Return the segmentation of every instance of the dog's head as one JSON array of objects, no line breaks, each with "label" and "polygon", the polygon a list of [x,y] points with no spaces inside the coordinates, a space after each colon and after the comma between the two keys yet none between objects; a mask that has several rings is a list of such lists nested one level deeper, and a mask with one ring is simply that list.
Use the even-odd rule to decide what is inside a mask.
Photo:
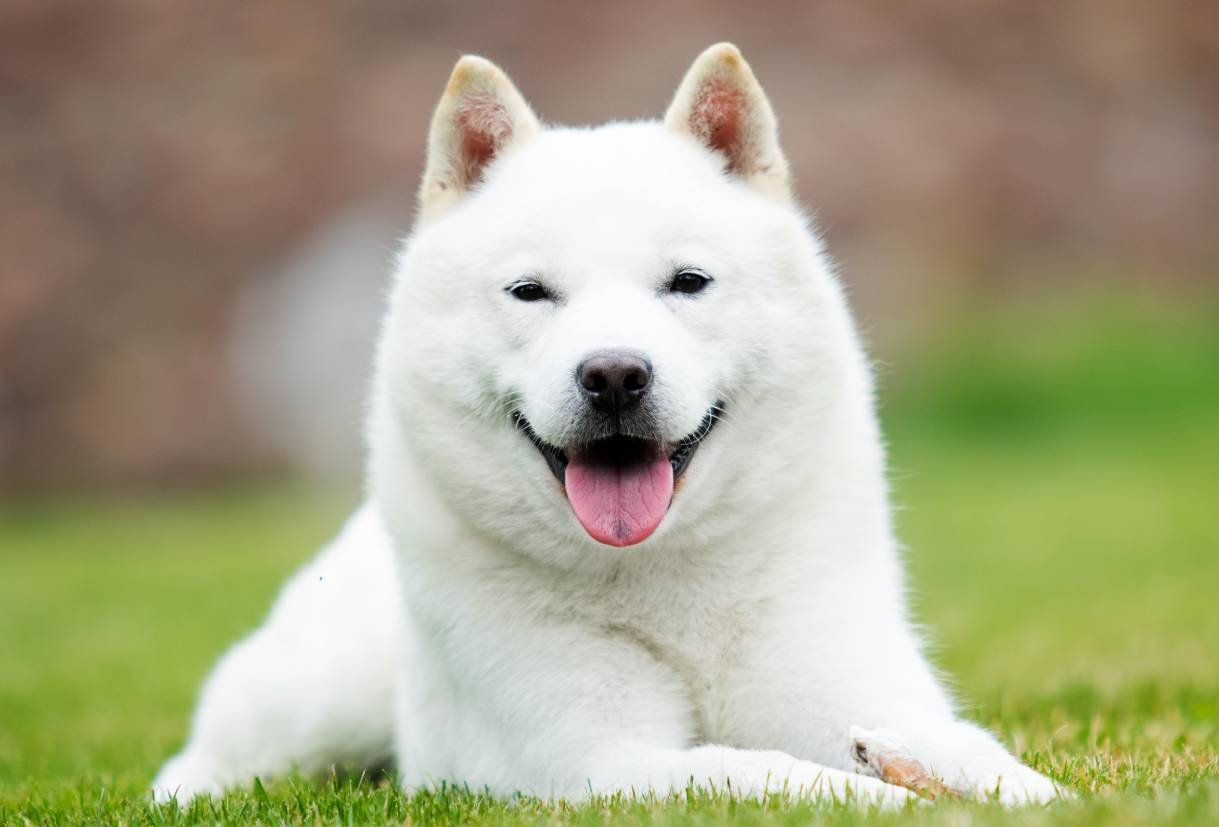
[{"label": "dog's head", "polygon": [[522,547],[589,545],[629,546],[667,534],[704,535],[727,522],[738,494],[763,490],[777,496],[800,479],[801,440],[815,441],[818,411],[828,410],[842,383],[842,366],[857,354],[839,292],[821,262],[816,242],[793,203],[771,106],[737,48],[723,43],[702,53],[685,76],[662,123],[612,124],[594,129],[544,129],[505,74],[486,60],[467,56],[458,63],[434,117],[420,199],[421,222],[405,249],[380,352],[377,403],[372,429],[374,486],[384,490],[405,464],[421,466],[448,511],[483,530]]}]

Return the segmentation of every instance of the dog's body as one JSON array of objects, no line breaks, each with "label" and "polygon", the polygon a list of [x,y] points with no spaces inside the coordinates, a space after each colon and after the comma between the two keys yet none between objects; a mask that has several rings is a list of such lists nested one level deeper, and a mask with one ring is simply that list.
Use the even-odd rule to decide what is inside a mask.
[{"label": "dog's body", "polygon": [[870,372],[839,288],[792,198],[770,106],[737,50],[724,44],[708,50],[690,69],[663,123],[615,124],[593,130],[543,130],[507,78],[488,62],[461,60],[433,122],[420,223],[403,254],[382,337],[369,426],[371,498],[332,545],[288,584],[266,624],[225,656],[204,689],[190,741],[153,784],[160,797],[218,790],[264,775],[394,759],[408,788],[451,782],[495,793],[574,797],[610,790],[676,790],[694,781],[752,793],[784,787],[891,803],[910,793],[857,772],[853,726],[898,733],[911,754],[952,787],[1016,802],[1054,797],[1055,785],[1018,762],[986,732],[956,718],[907,620],[899,555],[892,533]]}]

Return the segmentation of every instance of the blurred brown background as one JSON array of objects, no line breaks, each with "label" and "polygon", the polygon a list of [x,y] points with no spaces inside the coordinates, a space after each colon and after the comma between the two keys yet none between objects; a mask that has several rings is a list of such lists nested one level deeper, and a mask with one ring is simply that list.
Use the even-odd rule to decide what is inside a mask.
[{"label": "blurred brown background", "polygon": [[802,199],[814,207],[880,355],[928,327],[945,308],[1025,290],[1058,291],[1076,282],[1152,284],[1171,291],[1214,279],[1219,265],[1219,4],[1213,2],[883,3],[417,4],[408,2],[193,4],[133,0],[102,4],[7,0],[0,13],[0,488],[164,483],[291,467],[349,471],[358,465],[359,402],[377,307],[394,241],[408,230],[429,113],[457,56],[479,52],[502,64],[545,119],[570,123],[659,116],[688,62],[707,44],[727,38],[741,46],[775,103]]}]

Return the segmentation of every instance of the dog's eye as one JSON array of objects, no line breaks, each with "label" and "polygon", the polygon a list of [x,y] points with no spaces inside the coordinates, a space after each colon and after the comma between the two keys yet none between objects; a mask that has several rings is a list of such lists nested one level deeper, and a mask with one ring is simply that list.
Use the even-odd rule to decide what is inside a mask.
[{"label": "dog's eye", "polygon": [[506,289],[513,297],[521,301],[529,302],[533,302],[549,298],[551,294],[540,284],[533,281],[521,281],[510,286]]},{"label": "dog's eye", "polygon": [[690,269],[684,269],[677,273],[670,284],[670,292],[674,293],[693,294],[702,291],[711,281],[710,277],[696,270]]}]

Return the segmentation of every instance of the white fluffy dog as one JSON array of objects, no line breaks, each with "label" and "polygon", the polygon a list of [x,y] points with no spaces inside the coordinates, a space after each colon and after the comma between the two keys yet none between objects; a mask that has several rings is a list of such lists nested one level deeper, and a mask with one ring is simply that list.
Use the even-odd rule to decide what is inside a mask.
[{"label": "white fluffy dog", "polygon": [[545,128],[501,70],[477,56],[459,60],[432,121],[418,226],[404,245],[381,337],[369,424],[370,497],[335,541],[288,583],[265,624],[224,656],[203,689],[188,745],[153,782],[157,797],[185,799],[279,773],[394,760],[405,788],[454,783],[495,794],[577,798],[614,790],[670,792],[694,784],[726,785],[746,796],[779,789],[894,804],[914,794],[881,778],[869,749],[892,748],[955,790],[1015,803],[1048,800],[1059,793],[1053,782],[1021,764],[987,732],[957,716],[908,619],[868,367],[839,285],[794,198],[770,103],[737,48],[721,43],[697,57],[661,122],[615,123],[593,129]]}]

